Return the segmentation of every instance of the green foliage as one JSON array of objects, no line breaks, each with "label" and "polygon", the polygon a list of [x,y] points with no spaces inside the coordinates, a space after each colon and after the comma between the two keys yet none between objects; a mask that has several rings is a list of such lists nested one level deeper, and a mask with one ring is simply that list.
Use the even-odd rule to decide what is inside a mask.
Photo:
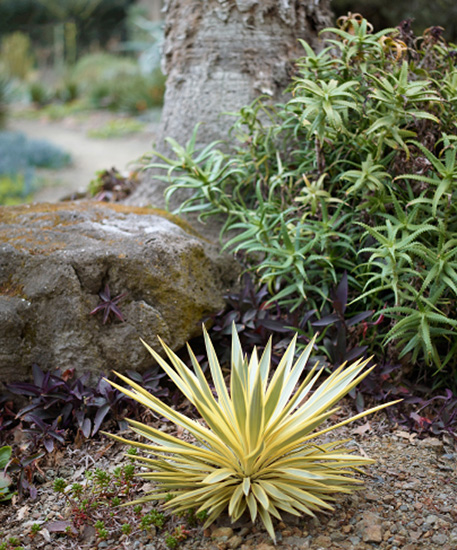
[{"label": "green foliage", "polygon": [[24,174],[14,175],[15,176],[4,175],[0,175],[0,205],[11,205],[18,204],[29,201],[32,196],[28,187],[25,182]]},{"label": "green foliage", "polygon": [[[317,55],[307,43],[303,43],[307,56],[297,61],[298,74],[288,89],[292,96],[284,105],[271,106],[261,98],[240,110],[232,130],[233,141],[229,153],[212,143],[200,152],[195,149],[197,127],[186,148],[168,138],[175,159],[161,156],[151,166],[165,170],[160,177],[170,185],[165,194],[168,201],[180,188],[188,191],[178,212],[199,212],[202,221],[212,215],[224,215],[225,248],[244,255],[249,266],[268,287],[273,301],[288,309],[314,308],[326,314],[332,290],[347,271],[352,312],[382,309],[392,324],[383,323],[368,344],[372,351],[389,353],[387,360],[410,359],[425,377],[424,364],[441,371],[436,383],[457,384],[457,332],[455,324],[457,273],[454,263],[457,234],[457,138],[457,74],[453,62],[457,46],[446,43],[439,32],[428,31],[416,39],[407,26],[373,33],[370,23],[357,14],[339,18],[339,27],[325,30],[325,48]],[[413,314],[419,325],[408,321]],[[418,345],[405,345],[413,339]]]},{"label": "green foliage", "polygon": [[89,130],[88,136],[92,138],[100,138],[102,139],[115,138],[140,132],[144,130],[145,124],[133,118],[120,118],[118,119],[113,119],[100,128]]},{"label": "green foliage", "polygon": [[98,108],[107,108],[114,111],[121,111],[131,113],[138,113],[162,104],[164,90],[165,80],[162,74],[157,71],[148,77],[141,74],[135,74],[131,76],[109,79],[111,80],[100,81],[93,86],[90,91],[90,100],[93,107]]},{"label": "green foliage", "polygon": [[34,172],[34,167],[41,167],[57,169],[67,165],[70,161],[70,156],[58,147],[44,140],[33,140],[20,133],[10,132],[0,132],[0,148],[2,155],[0,159],[0,204],[14,204],[27,201],[38,187],[39,183]]},{"label": "green foliage", "polygon": [[37,523],[33,523],[31,527],[31,531],[32,535],[36,535],[41,529],[41,525]]},{"label": "green foliage", "polygon": [[31,45],[30,38],[22,32],[14,32],[14,33],[4,36],[1,43],[1,58],[4,68],[9,76],[23,80],[25,80],[33,68],[34,61],[31,52]]},{"label": "green foliage", "polygon": [[96,53],[92,54],[88,54],[80,58],[71,73],[72,78],[84,89],[92,87],[94,83],[112,80],[116,78],[125,78],[137,74],[138,70],[137,65],[132,58],[105,53]]},{"label": "green foliage", "polygon": [[70,76],[65,76],[61,81],[57,88],[56,93],[56,97],[65,104],[71,103],[75,101],[79,98],[80,94],[80,88],[77,82]]},{"label": "green foliage", "polygon": [[8,98],[7,100],[9,84],[9,79],[5,73],[0,70],[0,131],[5,127],[8,113]]},{"label": "green foliage", "polygon": [[133,113],[137,113],[156,106],[161,105],[163,98],[165,79],[161,72],[157,69],[150,74],[143,76],[137,62],[130,58],[106,54],[92,54],[84,57],[77,63],[71,77],[77,83],[81,92],[87,95],[92,106],[96,108],[106,108]]},{"label": "green foliage", "polygon": [[368,20],[378,29],[397,25],[403,20],[408,20],[416,33],[420,33],[431,25],[444,27],[447,38],[453,41],[457,40],[457,6],[454,0],[441,0],[437,3],[426,0],[416,0],[412,2],[408,0],[332,0],[332,10],[337,15],[346,13],[350,11],[363,13]]},{"label": "green foliage", "polygon": [[70,486],[64,478],[55,478],[53,486],[54,491],[64,497],[71,515],[70,520],[63,525],[70,535],[79,532],[82,526],[89,525],[94,526],[98,538],[102,540],[119,537],[123,535],[134,535],[141,531],[149,531],[154,527],[161,529],[167,520],[165,514],[155,509],[143,513],[142,506],[134,509],[130,508],[120,508],[130,500],[140,484],[134,478],[135,466],[130,462],[111,471],[103,470],[99,468],[86,472],[86,484],[74,483]]},{"label": "green foliage", "polygon": [[49,88],[40,81],[35,81],[30,83],[28,87],[28,91],[30,98],[31,102],[37,106],[44,106],[51,98],[51,94]]},{"label": "green foliage", "polygon": [[182,525],[178,525],[171,534],[167,532],[165,534],[165,543],[168,548],[172,550],[178,548],[180,543],[188,538],[189,532]]},{"label": "green foliage", "polygon": [[9,489],[12,482],[10,476],[6,473],[6,469],[10,460],[12,453],[12,446],[2,446],[0,449],[0,502],[10,500],[13,494]]},{"label": "green foliage", "polygon": [[145,530],[149,529],[152,525],[158,528],[163,528],[165,521],[165,516],[163,513],[153,509],[152,511],[147,514],[145,514],[141,520],[141,528]]},{"label": "green foliage", "polygon": [[20,540],[16,537],[9,537],[7,541],[3,541],[0,545],[0,550],[25,550],[23,546],[21,545],[20,544]]},{"label": "green foliage", "polygon": [[165,542],[167,547],[172,550],[176,549],[179,545],[179,543],[175,536],[171,535],[168,533],[167,533],[165,538]]}]

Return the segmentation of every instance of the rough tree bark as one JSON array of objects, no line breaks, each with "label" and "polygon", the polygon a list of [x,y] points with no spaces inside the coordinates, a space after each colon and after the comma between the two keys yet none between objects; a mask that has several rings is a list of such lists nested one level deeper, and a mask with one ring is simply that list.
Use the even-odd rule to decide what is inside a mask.
[{"label": "rough tree bark", "polygon": [[[274,100],[280,100],[282,92],[290,81],[294,60],[303,54],[303,49],[298,42],[299,38],[306,39],[314,48],[319,48],[318,31],[331,24],[330,0],[168,0],[165,5],[166,17],[163,68],[168,77],[161,125],[155,147],[161,152],[168,152],[164,139],[169,136],[184,145],[198,122],[204,122],[199,131],[199,143],[203,145],[218,139],[226,139],[228,129],[233,122],[233,118],[220,113],[240,110],[242,106],[250,103],[261,94],[266,94]],[[149,173],[130,200],[132,204],[162,206],[164,184],[155,180],[153,174]]]}]

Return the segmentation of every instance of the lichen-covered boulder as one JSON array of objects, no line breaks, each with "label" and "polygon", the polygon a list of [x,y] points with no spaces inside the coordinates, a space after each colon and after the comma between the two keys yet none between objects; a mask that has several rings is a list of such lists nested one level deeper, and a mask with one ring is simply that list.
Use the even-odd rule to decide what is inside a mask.
[{"label": "lichen-covered boulder", "polygon": [[[112,369],[123,371],[127,369],[144,370],[153,364],[151,358],[141,343],[141,337],[158,350],[157,334],[174,350],[179,349],[188,340],[200,333],[202,319],[224,307],[223,294],[235,281],[239,269],[232,258],[220,255],[217,247],[200,236],[187,224],[163,211],[86,201],[54,204],[23,205],[15,207],[0,207],[0,382],[8,382],[29,379],[32,364],[36,363],[44,370],[75,367],[78,373],[90,371],[94,379]],[[89,314],[104,301],[99,296],[107,284],[112,297],[127,293],[117,305],[125,323],[113,313],[103,325],[103,311]]]}]

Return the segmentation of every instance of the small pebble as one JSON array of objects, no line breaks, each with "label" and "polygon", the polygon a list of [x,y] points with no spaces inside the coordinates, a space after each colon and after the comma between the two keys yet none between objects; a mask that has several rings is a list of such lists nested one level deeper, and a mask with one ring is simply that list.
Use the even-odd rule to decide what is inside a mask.
[{"label": "small pebble", "polygon": [[243,540],[241,536],[239,535],[234,535],[227,540],[227,548],[234,550],[238,548],[241,544]]},{"label": "small pebble", "polygon": [[211,535],[213,539],[219,539],[223,542],[226,542],[229,538],[233,536],[233,529],[229,527],[219,527],[214,530]]},{"label": "small pebble", "polygon": [[443,545],[447,542],[448,538],[444,533],[436,533],[432,536],[431,541],[435,544],[439,545]]}]

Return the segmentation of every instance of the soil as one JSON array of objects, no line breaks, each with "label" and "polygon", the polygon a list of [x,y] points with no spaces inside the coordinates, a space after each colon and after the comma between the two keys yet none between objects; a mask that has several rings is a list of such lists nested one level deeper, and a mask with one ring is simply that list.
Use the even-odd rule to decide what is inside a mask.
[{"label": "soil", "polygon": [[[72,513],[64,498],[52,491],[53,482],[56,477],[64,477],[70,484],[76,482],[84,483],[85,472],[100,468],[108,472],[128,460],[123,455],[125,447],[101,437],[87,441],[79,448],[73,444],[41,460],[37,499],[17,501],[0,507],[0,528],[3,532],[0,542],[15,535],[26,550],[79,549],[84,550],[165,550],[167,546],[165,542],[166,532],[171,532],[181,523],[188,531],[187,539],[179,544],[181,550],[255,550],[414,550],[457,550],[457,449],[454,441],[449,437],[421,439],[392,425],[381,412],[374,418],[357,426],[341,428],[332,438],[349,438],[348,446],[356,452],[374,458],[376,462],[365,469],[361,478],[365,481],[362,490],[350,495],[337,496],[333,513],[318,513],[316,518],[285,516],[282,522],[276,522],[277,543],[275,547],[260,523],[253,526],[247,518],[232,525],[225,514],[208,529],[188,525],[183,518],[170,517],[162,529],[138,530],[130,535],[113,535],[104,540],[98,539],[93,527],[83,524],[71,537],[55,530],[54,526],[72,522]],[[35,523],[41,524],[41,530],[31,538],[31,526]],[[139,484],[138,495],[148,488],[148,483]],[[161,428],[173,433],[170,427],[155,420]]]},{"label": "soil", "polygon": [[35,194],[33,200],[37,202],[58,202],[61,198],[85,192],[90,182],[95,176],[97,171],[108,170],[114,167],[122,173],[128,172],[138,166],[138,160],[152,150],[158,124],[156,121],[147,123],[144,130],[138,133],[109,139],[92,138],[88,136],[88,131],[102,127],[109,121],[120,116],[105,111],[94,112],[86,116],[71,116],[61,120],[53,121],[43,117],[38,119],[11,118],[8,124],[8,130],[21,132],[32,139],[44,139],[56,145],[71,154],[73,164],[61,170],[38,170],[38,175],[43,177],[49,184]]}]

